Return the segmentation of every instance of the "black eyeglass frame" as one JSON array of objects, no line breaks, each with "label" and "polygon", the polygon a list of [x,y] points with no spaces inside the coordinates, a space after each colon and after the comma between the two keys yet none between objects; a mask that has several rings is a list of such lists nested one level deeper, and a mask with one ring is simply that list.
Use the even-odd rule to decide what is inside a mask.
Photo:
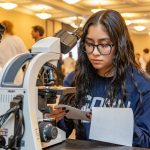
[{"label": "black eyeglass frame", "polygon": [[[85,48],[84,52],[88,54],[91,54],[92,54],[94,50],[95,48],[96,47],[98,51],[101,55],[110,55],[111,52],[114,45],[115,44],[98,44],[96,45],[85,41],[84,44],[84,48]],[[110,52],[107,54],[102,54],[101,51],[98,47],[99,45],[104,46],[105,45],[110,46]],[[91,44],[89,45],[93,47],[93,51],[92,51],[89,53],[86,51],[85,44],[88,44],[86,45]]]}]

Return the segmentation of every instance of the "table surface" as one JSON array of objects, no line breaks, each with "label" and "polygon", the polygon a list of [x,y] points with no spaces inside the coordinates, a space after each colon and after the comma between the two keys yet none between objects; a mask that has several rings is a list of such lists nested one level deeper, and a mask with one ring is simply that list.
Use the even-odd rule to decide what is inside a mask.
[{"label": "table surface", "polygon": [[46,150],[149,150],[145,148],[132,147],[124,146],[120,146],[106,143],[98,142],[89,141],[77,140],[73,140],[69,139],[65,141],[56,145],[54,145],[48,148],[43,149]]}]

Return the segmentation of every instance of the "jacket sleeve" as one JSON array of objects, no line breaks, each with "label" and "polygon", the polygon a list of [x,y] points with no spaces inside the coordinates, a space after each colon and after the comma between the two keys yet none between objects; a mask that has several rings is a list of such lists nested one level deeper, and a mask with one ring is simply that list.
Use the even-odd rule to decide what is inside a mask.
[{"label": "jacket sleeve", "polygon": [[133,146],[148,148],[150,148],[150,90],[144,93],[143,94],[142,100],[143,100],[140,104],[136,105],[138,106],[134,112],[134,123],[135,121],[134,127],[133,144]]}]

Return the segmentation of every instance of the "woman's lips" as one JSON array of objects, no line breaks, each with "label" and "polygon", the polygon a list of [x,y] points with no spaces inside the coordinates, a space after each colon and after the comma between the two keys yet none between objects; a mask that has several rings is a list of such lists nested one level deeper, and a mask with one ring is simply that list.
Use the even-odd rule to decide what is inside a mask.
[{"label": "woman's lips", "polygon": [[91,61],[93,62],[91,63],[98,64],[102,62],[102,60],[98,60],[92,59]]}]

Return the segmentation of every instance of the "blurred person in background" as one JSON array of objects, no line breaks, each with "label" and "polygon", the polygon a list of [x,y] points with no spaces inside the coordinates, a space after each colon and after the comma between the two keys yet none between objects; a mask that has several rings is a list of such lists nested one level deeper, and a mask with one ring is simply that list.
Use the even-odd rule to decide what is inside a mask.
[{"label": "blurred person in background", "polygon": [[139,62],[140,60],[141,67],[145,72],[146,70],[146,65],[150,58],[150,52],[149,48],[145,48],[144,50],[143,48],[143,54],[141,58],[140,56]]},{"label": "blurred person in background", "polygon": [[138,65],[141,66],[140,59],[141,56],[140,53],[136,53],[135,56],[135,60]]},{"label": "blurred person in background", "polygon": [[63,85],[64,75],[64,62],[62,58],[62,54],[60,54],[60,57],[57,64],[57,85]]},{"label": "blurred person in background", "polygon": [[146,65],[146,71],[150,77],[150,58]]},{"label": "blurred person in background", "polygon": [[1,23],[0,25],[0,42],[1,42],[5,29],[5,28]]},{"label": "blurred person in background", "polygon": [[24,53],[28,52],[28,51],[23,41],[19,36],[15,35],[14,34],[13,30],[13,26],[12,22],[8,21],[9,20],[5,20],[0,23],[5,27],[5,30],[3,38],[0,45],[0,66],[1,68],[13,57],[17,55],[17,54]]},{"label": "blurred person in background", "polygon": [[72,56],[72,52],[69,52],[69,56],[68,57],[64,59],[64,75],[66,76],[70,73],[74,71],[75,69],[76,62]]},{"label": "blurred person in background", "polygon": [[[1,23],[5,28],[4,36],[3,36],[0,46],[0,69],[2,69],[7,62],[12,58],[17,55],[23,53],[28,53],[28,51],[23,41],[19,36],[15,35],[14,36],[13,27],[13,23],[7,20],[2,21]],[[21,83],[19,82],[23,80],[20,80],[22,76],[22,70],[21,70],[18,77],[17,78],[16,82],[19,83]]]},{"label": "blurred person in background", "polygon": [[36,42],[41,39],[43,38],[44,34],[44,28],[42,26],[36,25],[32,27],[32,32],[31,33],[32,37],[35,41]]}]

